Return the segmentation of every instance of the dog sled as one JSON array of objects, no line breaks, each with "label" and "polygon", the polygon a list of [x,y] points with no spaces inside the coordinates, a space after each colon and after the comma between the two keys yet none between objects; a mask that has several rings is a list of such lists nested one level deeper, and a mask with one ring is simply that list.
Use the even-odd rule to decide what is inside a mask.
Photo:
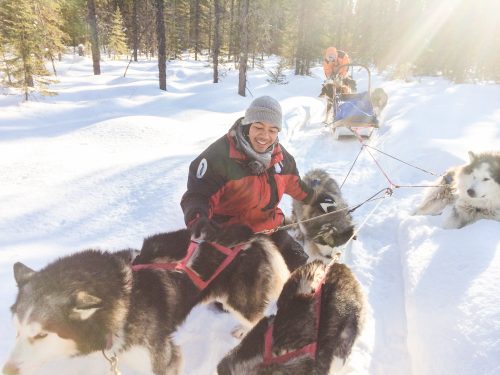
[{"label": "dog sled", "polygon": [[365,138],[369,138],[373,132],[379,125],[377,114],[372,103],[371,82],[371,74],[369,69],[365,65],[351,64],[346,64],[339,67],[337,71],[341,68],[346,66],[353,67],[358,67],[367,71],[367,91],[356,93],[344,93],[343,86],[344,86],[342,78],[337,74],[334,78],[326,81],[323,87],[321,96],[327,97],[327,111],[325,124],[332,129],[335,139],[339,139],[342,136],[350,136],[357,135]]}]

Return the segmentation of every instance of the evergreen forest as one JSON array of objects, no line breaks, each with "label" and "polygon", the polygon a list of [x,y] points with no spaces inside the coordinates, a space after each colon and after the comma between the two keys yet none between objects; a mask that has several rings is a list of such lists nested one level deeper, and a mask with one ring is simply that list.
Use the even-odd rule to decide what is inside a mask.
[{"label": "evergreen forest", "polygon": [[498,0],[0,0],[0,77],[4,86],[43,89],[57,74],[54,61],[66,53],[79,53],[93,58],[94,74],[100,74],[99,61],[104,58],[137,60],[142,58],[158,60],[160,89],[166,89],[166,65],[169,59],[179,59],[186,51],[196,60],[205,59],[214,66],[214,83],[218,80],[218,63],[234,62],[240,70],[240,95],[244,95],[244,79],[246,71],[268,55],[280,55],[283,66],[290,68],[298,75],[308,75],[311,67],[321,62],[325,50],[329,45],[348,52],[352,62],[392,72],[395,77],[403,78],[410,75],[441,75],[455,82],[500,81],[500,8]]}]

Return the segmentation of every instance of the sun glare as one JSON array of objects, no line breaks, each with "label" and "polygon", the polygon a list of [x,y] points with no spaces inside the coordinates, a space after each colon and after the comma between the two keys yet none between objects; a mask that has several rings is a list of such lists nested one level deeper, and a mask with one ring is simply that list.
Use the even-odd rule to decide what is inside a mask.
[{"label": "sun glare", "polygon": [[425,49],[427,45],[432,38],[437,35],[454,10],[463,0],[444,0],[436,3],[436,5],[427,9],[421,17],[420,22],[417,22],[418,27],[408,30],[394,47],[390,54],[390,59],[395,62],[413,62],[420,56]]}]

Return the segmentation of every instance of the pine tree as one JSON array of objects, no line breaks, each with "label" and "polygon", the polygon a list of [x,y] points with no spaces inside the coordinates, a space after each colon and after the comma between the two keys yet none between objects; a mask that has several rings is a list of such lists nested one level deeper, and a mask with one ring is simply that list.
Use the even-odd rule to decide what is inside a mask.
[{"label": "pine tree", "polygon": [[34,89],[43,89],[47,83],[45,79],[49,74],[44,65],[44,52],[42,36],[40,32],[40,21],[37,16],[31,0],[4,0],[0,9],[0,29],[5,44],[4,47],[5,58],[4,63],[9,73],[10,84],[23,90],[26,100],[28,100],[30,92]]},{"label": "pine tree", "polygon": [[127,43],[127,39],[124,31],[123,20],[121,13],[118,7],[117,7],[114,13],[110,36],[109,39],[108,48],[114,59],[120,55],[126,54],[128,51]]},{"label": "pine tree", "polygon": [[45,50],[45,57],[51,61],[54,74],[57,75],[57,74],[54,62],[54,58],[61,55],[65,49],[65,42],[67,42],[69,38],[67,34],[62,31],[62,23],[60,4],[55,0],[44,1],[38,0],[34,0],[33,4],[39,23],[39,32],[41,33],[42,37],[43,46]]},{"label": "pine tree", "polygon": [[189,31],[190,27],[189,25],[190,13],[189,0],[174,0],[169,2],[166,12],[166,17],[167,21],[166,25],[168,40],[168,49],[171,57],[175,58],[179,58],[183,50],[188,48],[189,40]]}]

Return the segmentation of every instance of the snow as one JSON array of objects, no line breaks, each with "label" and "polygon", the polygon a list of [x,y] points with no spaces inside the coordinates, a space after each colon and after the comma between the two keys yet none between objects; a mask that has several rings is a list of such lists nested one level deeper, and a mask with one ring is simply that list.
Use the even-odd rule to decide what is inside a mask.
[{"label": "snow", "polygon": [[[237,96],[238,71],[225,65],[220,83],[212,84],[212,71],[206,62],[187,59],[167,63],[167,93],[157,89],[157,61],[133,62],[124,78],[125,61],[103,61],[101,76],[92,76],[91,59],[68,55],[57,67],[60,81],[51,87],[59,95],[21,103],[18,96],[0,95],[0,324],[0,363],[4,363],[16,336],[9,309],[18,293],[11,266],[18,260],[37,270],[58,257],[91,247],[112,250],[141,247],[143,237],[184,227],[179,201],[185,190],[189,162],[230,127],[251,102],[252,96]],[[394,375],[500,374],[500,222],[483,220],[458,230],[441,229],[442,217],[411,216],[424,191],[421,187],[400,187],[382,201],[366,203],[352,214],[358,226],[367,220],[345,255],[345,262],[353,269],[364,289],[369,303],[367,324],[351,356],[350,373]],[[492,84],[453,84],[440,77],[424,77],[412,82],[389,80],[382,73],[373,75],[372,87],[384,87],[390,100],[382,115],[382,124],[368,144],[411,165],[404,164],[373,149],[364,149],[341,190],[351,206],[361,202],[390,185],[430,185],[436,177],[412,166],[440,175],[448,167],[468,162],[467,151],[500,150],[500,86]],[[323,78],[321,67],[315,67],[310,77],[297,77],[287,71],[288,85],[270,85],[263,70],[250,70],[247,83],[253,96],[271,95],[280,101],[284,112],[284,127],[279,139],[295,157],[302,175],[311,168],[324,168],[342,184],[361,147],[356,139],[333,140],[332,132],[322,124],[325,103],[318,96]],[[175,335],[184,355],[184,374],[211,375],[221,357],[238,342],[229,333],[238,322],[230,315],[216,312],[204,306],[196,307]],[[37,373],[102,373],[107,365],[99,354],[70,361],[70,369],[47,365]],[[287,196],[280,205],[289,214],[291,200]],[[124,375],[135,373],[124,364],[118,364]],[[376,165],[370,154],[376,158],[388,179]],[[268,69],[276,61],[271,58],[265,62]]]}]

